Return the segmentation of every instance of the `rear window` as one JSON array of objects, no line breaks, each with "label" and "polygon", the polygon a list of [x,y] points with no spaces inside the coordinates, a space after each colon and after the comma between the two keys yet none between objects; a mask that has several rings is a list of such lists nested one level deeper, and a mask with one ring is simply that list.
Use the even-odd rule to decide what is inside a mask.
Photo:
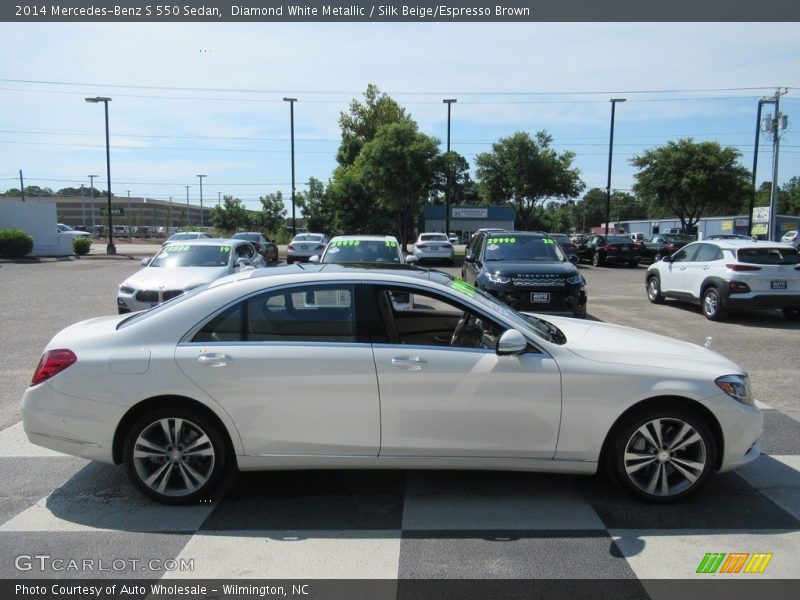
[{"label": "rear window", "polygon": [[423,234],[419,236],[421,241],[437,241],[448,242],[449,238],[443,234]]},{"label": "rear window", "polygon": [[800,256],[795,248],[765,247],[761,248],[742,248],[737,251],[737,258],[740,262],[752,264],[773,265],[793,265],[800,264]]}]

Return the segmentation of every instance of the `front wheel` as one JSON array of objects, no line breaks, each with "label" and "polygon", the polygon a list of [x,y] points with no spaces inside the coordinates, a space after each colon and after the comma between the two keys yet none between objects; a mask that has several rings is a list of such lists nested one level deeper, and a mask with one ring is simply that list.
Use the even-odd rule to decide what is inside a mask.
[{"label": "front wheel", "polygon": [[651,303],[660,304],[664,302],[664,297],[660,289],[660,283],[658,277],[652,275],[647,281],[646,288],[648,299]]},{"label": "front wheel", "polygon": [[221,479],[226,461],[226,445],[222,436],[215,424],[198,412],[180,407],[156,409],[138,419],[130,429],[126,438],[123,458],[126,471],[131,481],[142,493],[159,502],[170,504],[188,504],[207,497]]},{"label": "front wheel", "polygon": [[705,317],[710,320],[715,321],[724,319],[727,313],[727,309],[723,304],[721,296],[716,287],[709,287],[703,294],[701,302],[701,309]]},{"label": "front wheel", "polygon": [[592,264],[593,266],[598,267],[603,266],[604,262],[599,252],[595,251],[592,256]]},{"label": "front wheel", "polygon": [[656,252],[653,259],[654,262],[659,262],[663,257],[662,253],[660,252]]},{"label": "front wheel", "polygon": [[680,406],[667,406],[648,410],[633,416],[621,427],[617,429],[607,457],[608,466],[615,481],[629,493],[643,500],[654,503],[669,503],[683,498],[695,492],[703,485],[714,469],[717,451],[714,437],[705,419],[694,411]]}]

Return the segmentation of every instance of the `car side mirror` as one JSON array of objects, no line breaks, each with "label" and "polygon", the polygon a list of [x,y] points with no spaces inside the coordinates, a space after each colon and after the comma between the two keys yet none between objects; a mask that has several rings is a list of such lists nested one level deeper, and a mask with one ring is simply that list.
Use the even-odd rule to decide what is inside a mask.
[{"label": "car side mirror", "polygon": [[140,265],[143,267],[147,267],[152,259],[153,258],[145,258],[140,261]]},{"label": "car side mirror", "polygon": [[519,354],[525,351],[527,347],[527,340],[522,333],[515,329],[507,329],[500,337],[497,342],[496,349],[496,353],[499,355],[506,355]]},{"label": "car side mirror", "polygon": [[664,255],[661,260],[664,262],[668,263],[672,263],[674,262],[672,256],[670,255]]},{"label": "car side mirror", "polygon": [[237,259],[237,264],[240,269],[250,265],[250,261],[247,258],[241,257]]},{"label": "car side mirror", "polygon": [[475,263],[475,258],[474,254],[470,253],[466,253],[464,258],[465,262],[471,263]]},{"label": "car side mirror", "polygon": [[318,263],[321,261],[321,257],[318,255],[313,255],[309,258],[309,262],[312,263]]},{"label": "car side mirror", "polygon": [[413,264],[418,262],[418,257],[414,255],[407,255],[409,256],[405,256],[404,260],[406,264]]}]

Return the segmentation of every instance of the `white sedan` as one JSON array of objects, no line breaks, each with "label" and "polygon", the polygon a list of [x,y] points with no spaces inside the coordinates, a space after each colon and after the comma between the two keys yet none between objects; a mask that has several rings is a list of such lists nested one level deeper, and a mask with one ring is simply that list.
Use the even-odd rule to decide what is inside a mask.
[{"label": "white sedan", "polygon": [[[598,322],[522,315],[466,283],[443,273],[400,266],[381,269],[324,264],[253,270],[226,277],[152,309],[131,315],[98,317],[67,327],[49,342],[22,401],[24,428],[31,442],[60,452],[124,466],[134,485],[147,496],[166,503],[191,503],[210,496],[226,470],[353,468],[500,469],[590,474],[607,467],[622,488],[648,502],[671,502],[698,490],[714,471],[728,471],[758,457],[763,414],[755,406],[744,369],[710,349],[628,328]],[[414,305],[394,305],[392,296],[414,294]]]},{"label": "white sedan", "polygon": [[117,295],[118,312],[122,314],[147,309],[207,283],[246,267],[257,267],[264,266],[264,260],[251,243],[243,240],[223,239],[195,239],[166,244],[155,257],[140,261],[144,268],[120,284]]},{"label": "white sedan", "polygon": [[424,260],[435,260],[444,261],[451,266],[454,264],[454,248],[447,235],[443,233],[421,233],[412,248],[413,253],[417,258],[420,263]]}]

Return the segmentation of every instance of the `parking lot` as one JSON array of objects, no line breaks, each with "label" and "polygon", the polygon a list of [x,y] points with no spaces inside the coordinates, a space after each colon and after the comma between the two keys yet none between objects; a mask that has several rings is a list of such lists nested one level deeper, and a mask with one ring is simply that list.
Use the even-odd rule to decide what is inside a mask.
[{"label": "parking lot", "polygon": [[765,456],[742,470],[716,477],[699,495],[677,506],[650,506],[631,501],[603,478],[497,473],[316,472],[247,474],[212,504],[182,509],[153,505],[133,491],[120,469],[56,455],[26,444],[19,425],[19,402],[46,342],[60,329],[78,320],[116,312],[115,290],[120,282],[140,268],[136,259],[99,257],[41,262],[0,262],[0,298],[4,360],[0,366],[0,475],[5,483],[0,512],[0,548],[4,557],[0,577],[86,577],[86,573],[19,572],[12,557],[36,552],[115,557],[192,558],[196,563],[194,572],[120,570],[102,577],[350,577],[354,578],[475,577],[481,578],[552,577],[641,579],[692,577],[705,552],[769,552],[775,554],[763,577],[798,578],[800,541],[800,381],[797,365],[799,323],[786,321],[779,311],[751,311],[732,315],[727,322],[708,322],[693,305],[650,305],[644,291],[644,268],[580,268],[588,282],[589,318],[639,328],[703,345],[710,336],[712,348],[741,364],[749,371],[756,399],[766,408]]}]

